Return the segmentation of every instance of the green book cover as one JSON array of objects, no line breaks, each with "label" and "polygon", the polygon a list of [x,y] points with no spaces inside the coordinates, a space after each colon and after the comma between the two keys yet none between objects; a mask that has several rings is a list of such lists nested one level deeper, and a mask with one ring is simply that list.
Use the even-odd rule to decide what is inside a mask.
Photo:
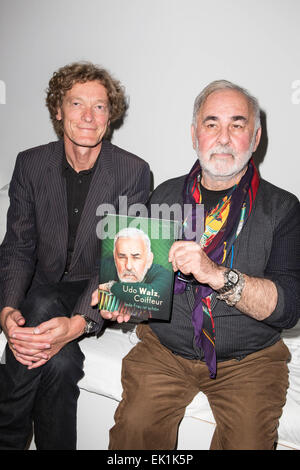
[{"label": "green book cover", "polygon": [[123,314],[128,313],[136,319],[145,320],[151,318],[165,320],[169,320],[171,311],[173,294],[174,274],[171,264],[168,260],[168,253],[173,243],[178,239],[179,231],[179,223],[175,221],[159,219],[136,217],[109,214],[102,220],[101,235],[101,252],[99,282],[99,310],[117,311]]}]

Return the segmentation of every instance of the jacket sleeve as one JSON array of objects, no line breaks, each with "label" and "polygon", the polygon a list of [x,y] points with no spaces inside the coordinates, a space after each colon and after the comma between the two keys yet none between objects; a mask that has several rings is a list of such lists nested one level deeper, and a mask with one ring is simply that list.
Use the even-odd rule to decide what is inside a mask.
[{"label": "jacket sleeve", "polygon": [[298,200],[292,207],[278,225],[275,230],[273,238],[272,248],[266,268],[265,273],[265,277],[273,281],[277,287],[278,295],[278,300],[276,308],[273,312],[264,322],[274,327],[286,329],[294,327],[300,317],[300,205]]},{"label": "jacket sleeve", "polygon": [[36,245],[37,241],[36,237],[35,208],[31,192],[31,188],[24,169],[24,160],[21,153],[17,158],[15,167],[9,189],[10,204],[7,215],[7,229],[6,234],[0,248],[0,309],[6,306],[18,308],[30,285],[35,270],[36,254]]}]

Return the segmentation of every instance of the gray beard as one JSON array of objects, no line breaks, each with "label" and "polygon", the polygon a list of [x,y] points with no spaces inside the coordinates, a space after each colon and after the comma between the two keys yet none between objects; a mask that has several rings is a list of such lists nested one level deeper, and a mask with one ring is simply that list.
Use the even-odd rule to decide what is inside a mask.
[{"label": "gray beard", "polygon": [[[202,170],[208,174],[212,179],[221,180],[225,180],[230,179],[241,172],[247,165],[252,155],[255,143],[255,134],[254,134],[248,150],[243,154],[241,159],[238,162],[238,164],[235,162],[228,172],[221,174],[220,175],[219,170],[215,170],[214,165],[203,161],[203,155],[200,151],[198,147],[198,141],[196,141],[196,151]],[[211,149],[208,154],[209,159],[214,153],[220,153],[231,154],[235,160],[237,156],[235,151],[230,146],[226,146],[218,145]]]}]

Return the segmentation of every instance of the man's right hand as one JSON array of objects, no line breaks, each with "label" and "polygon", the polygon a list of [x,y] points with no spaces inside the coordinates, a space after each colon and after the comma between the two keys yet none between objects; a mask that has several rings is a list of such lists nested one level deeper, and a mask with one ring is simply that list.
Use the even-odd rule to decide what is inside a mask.
[{"label": "man's right hand", "polygon": [[0,313],[0,324],[6,336],[7,338],[14,329],[16,327],[21,327],[25,324],[25,320],[20,311],[11,307],[4,307]]},{"label": "man's right hand", "polygon": [[[19,310],[11,307],[4,307],[0,313],[0,323],[8,342],[8,344],[17,361],[25,365],[30,366],[34,363],[46,357],[46,355],[43,351],[49,345],[41,344],[34,344],[24,341],[20,342],[14,338],[14,334],[23,332],[28,329],[24,327],[25,323],[25,319]],[[27,327],[32,332],[34,332],[35,327]]]}]

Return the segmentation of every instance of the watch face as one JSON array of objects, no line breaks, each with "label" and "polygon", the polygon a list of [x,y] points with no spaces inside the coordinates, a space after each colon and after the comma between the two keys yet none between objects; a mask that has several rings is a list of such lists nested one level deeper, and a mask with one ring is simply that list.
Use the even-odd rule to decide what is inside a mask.
[{"label": "watch face", "polygon": [[230,271],[228,274],[228,278],[229,282],[235,285],[238,282],[239,278],[238,274],[234,271]]}]

